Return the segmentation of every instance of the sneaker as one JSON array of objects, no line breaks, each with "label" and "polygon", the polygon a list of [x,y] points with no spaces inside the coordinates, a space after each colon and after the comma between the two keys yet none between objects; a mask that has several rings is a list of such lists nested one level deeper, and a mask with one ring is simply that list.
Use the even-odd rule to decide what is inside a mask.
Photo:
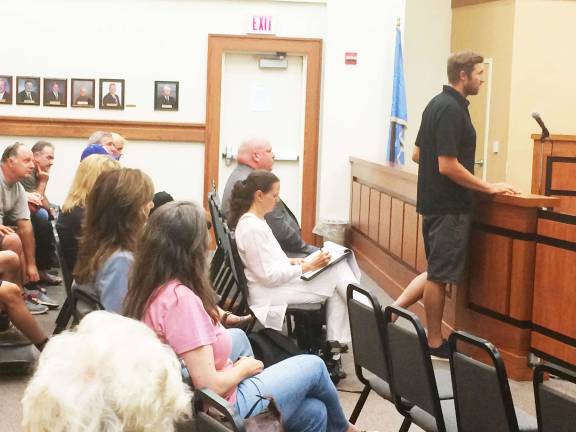
[{"label": "sneaker", "polygon": [[24,288],[24,293],[33,298],[38,304],[47,306],[51,309],[57,309],[60,305],[55,301],[50,298],[47,294],[45,289],[37,286],[33,290],[28,286]]},{"label": "sneaker", "polygon": [[28,310],[31,315],[37,315],[47,313],[49,309],[47,306],[41,305],[36,302],[32,297],[26,295],[24,298],[25,304]]},{"label": "sneaker", "polygon": [[443,340],[440,346],[436,347],[437,348],[429,347],[430,355],[432,357],[436,357],[434,358],[445,360],[449,359],[449,345],[447,340]]}]

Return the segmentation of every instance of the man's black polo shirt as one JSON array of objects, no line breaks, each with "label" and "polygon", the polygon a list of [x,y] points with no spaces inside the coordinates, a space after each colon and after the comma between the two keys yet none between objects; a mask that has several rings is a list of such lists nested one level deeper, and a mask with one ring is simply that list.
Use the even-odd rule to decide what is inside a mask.
[{"label": "man's black polo shirt", "polygon": [[468,109],[469,102],[457,91],[450,86],[443,86],[443,92],[433,98],[424,110],[420,127],[415,144],[420,148],[418,180],[417,211],[424,215],[458,213],[465,213],[469,211],[472,203],[472,191],[457,184],[439,172],[438,161],[438,156],[448,156],[457,157],[458,161],[469,171],[473,174],[476,143],[476,133],[471,121]]}]

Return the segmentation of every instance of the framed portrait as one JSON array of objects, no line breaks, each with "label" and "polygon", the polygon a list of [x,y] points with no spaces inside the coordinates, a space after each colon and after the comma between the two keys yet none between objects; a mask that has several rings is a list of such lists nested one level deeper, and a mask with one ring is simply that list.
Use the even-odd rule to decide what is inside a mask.
[{"label": "framed portrait", "polygon": [[21,105],[40,105],[40,77],[20,77],[20,76],[16,78],[16,89],[17,95],[16,100],[16,104]]},{"label": "framed portrait", "polygon": [[178,94],[179,86],[179,82],[175,81],[155,81],[154,96],[154,109],[158,111],[178,111],[179,93]]},{"label": "framed portrait", "polygon": [[62,107],[67,107],[67,79],[47,78],[43,78],[43,106]]},{"label": "framed portrait", "polygon": [[12,104],[12,94],[13,90],[12,86],[13,78],[12,76],[0,75],[0,104]]},{"label": "framed portrait", "polygon": [[91,108],[95,107],[95,79],[71,79],[71,107]]},{"label": "framed portrait", "polygon": [[125,81],[122,79],[99,79],[100,87],[100,109],[111,109],[124,110],[124,95]]}]

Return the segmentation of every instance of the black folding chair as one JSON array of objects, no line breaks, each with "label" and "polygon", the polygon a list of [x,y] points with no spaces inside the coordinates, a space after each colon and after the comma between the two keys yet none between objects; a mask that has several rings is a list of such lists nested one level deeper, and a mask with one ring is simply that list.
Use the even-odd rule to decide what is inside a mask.
[{"label": "black folding chair", "polygon": [[96,310],[103,310],[105,309],[98,299],[94,294],[78,289],[73,289],[65,304],[59,314],[56,320],[56,326],[53,332],[53,335],[59,334],[71,325],[77,325],[85,315]]},{"label": "black folding chair", "polygon": [[[354,425],[372,389],[380,396],[386,400],[394,403],[394,399],[389,386],[389,375],[386,355],[384,347],[384,320],[380,304],[374,295],[354,284],[350,284],[347,289],[347,303],[350,322],[355,370],[356,375],[364,387],[351,415],[349,421]],[[404,422],[409,427],[411,419],[405,418]]]},{"label": "black folding chair", "polygon": [[[449,339],[450,351],[450,361],[453,387],[455,398],[458,429],[467,432],[537,432],[537,427],[536,419],[520,409],[515,409],[510,391],[505,365],[497,349],[489,342],[465,332],[460,331],[451,334]],[[466,354],[466,347],[473,347],[486,353],[490,359],[491,364],[485,364]]]},{"label": "black folding chair", "polygon": [[[411,421],[403,423],[400,432],[408,431],[412,422],[427,432],[458,432],[457,426],[454,401],[451,397],[452,392],[451,383],[436,378],[431,359],[425,331],[418,317],[411,312],[398,307],[388,306],[384,312],[385,330],[384,339],[390,377],[390,386],[398,411]],[[398,321],[405,320],[411,324],[411,328],[407,329],[392,320],[392,315],[398,315]],[[409,411],[405,407],[412,407]]]},{"label": "black folding chair", "polygon": [[238,417],[230,408],[228,402],[213,392],[207,389],[195,390],[194,395],[193,410],[196,422],[196,428],[197,432],[244,432],[243,420]]},{"label": "black folding chair", "polygon": [[574,432],[576,428],[574,420],[574,414],[576,411],[576,398],[564,392],[552,387],[549,383],[544,382],[545,373],[553,376],[572,384],[571,389],[576,391],[576,373],[554,365],[548,364],[543,364],[536,367],[534,373],[533,382],[535,395],[537,419],[538,419],[538,432]]}]

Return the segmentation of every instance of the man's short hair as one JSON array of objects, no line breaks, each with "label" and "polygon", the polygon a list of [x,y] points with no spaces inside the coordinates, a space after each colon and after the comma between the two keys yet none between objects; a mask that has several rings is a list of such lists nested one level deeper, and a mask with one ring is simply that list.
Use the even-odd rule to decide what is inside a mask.
[{"label": "man's short hair", "polygon": [[22,397],[24,431],[68,431],[79,430],[110,431],[174,431],[174,422],[189,414],[191,407],[191,391],[182,380],[180,364],[174,352],[160,341],[154,332],[144,323],[104,311],[96,311],[85,316],[74,331],[68,331],[51,338],[40,356],[37,368]]},{"label": "man's short hair", "polygon": [[100,144],[101,142],[104,137],[108,137],[112,138],[112,134],[109,132],[100,131],[96,131],[89,137],[88,141],[88,145],[95,144]]},{"label": "man's short hair", "polygon": [[2,155],[0,162],[5,163],[7,162],[10,157],[17,157],[20,146],[21,147],[25,146],[23,143],[17,142],[13,144],[6,147]]},{"label": "man's short hair", "polygon": [[53,144],[47,141],[41,140],[37,142],[36,142],[31,149],[31,150],[34,154],[39,153],[43,151],[45,147],[49,147],[53,149],[55,149],[54,148]]},{"label": "man's short hair", "polygon": [[454,84],[458,82],[460,78],[460,72],[464,71],[469,77],[476,64],[483,63],[484,59],[481,55],[472,51],[462,51],[451,54],[447,62],[447,71],[448,79],[451,84]]}]

